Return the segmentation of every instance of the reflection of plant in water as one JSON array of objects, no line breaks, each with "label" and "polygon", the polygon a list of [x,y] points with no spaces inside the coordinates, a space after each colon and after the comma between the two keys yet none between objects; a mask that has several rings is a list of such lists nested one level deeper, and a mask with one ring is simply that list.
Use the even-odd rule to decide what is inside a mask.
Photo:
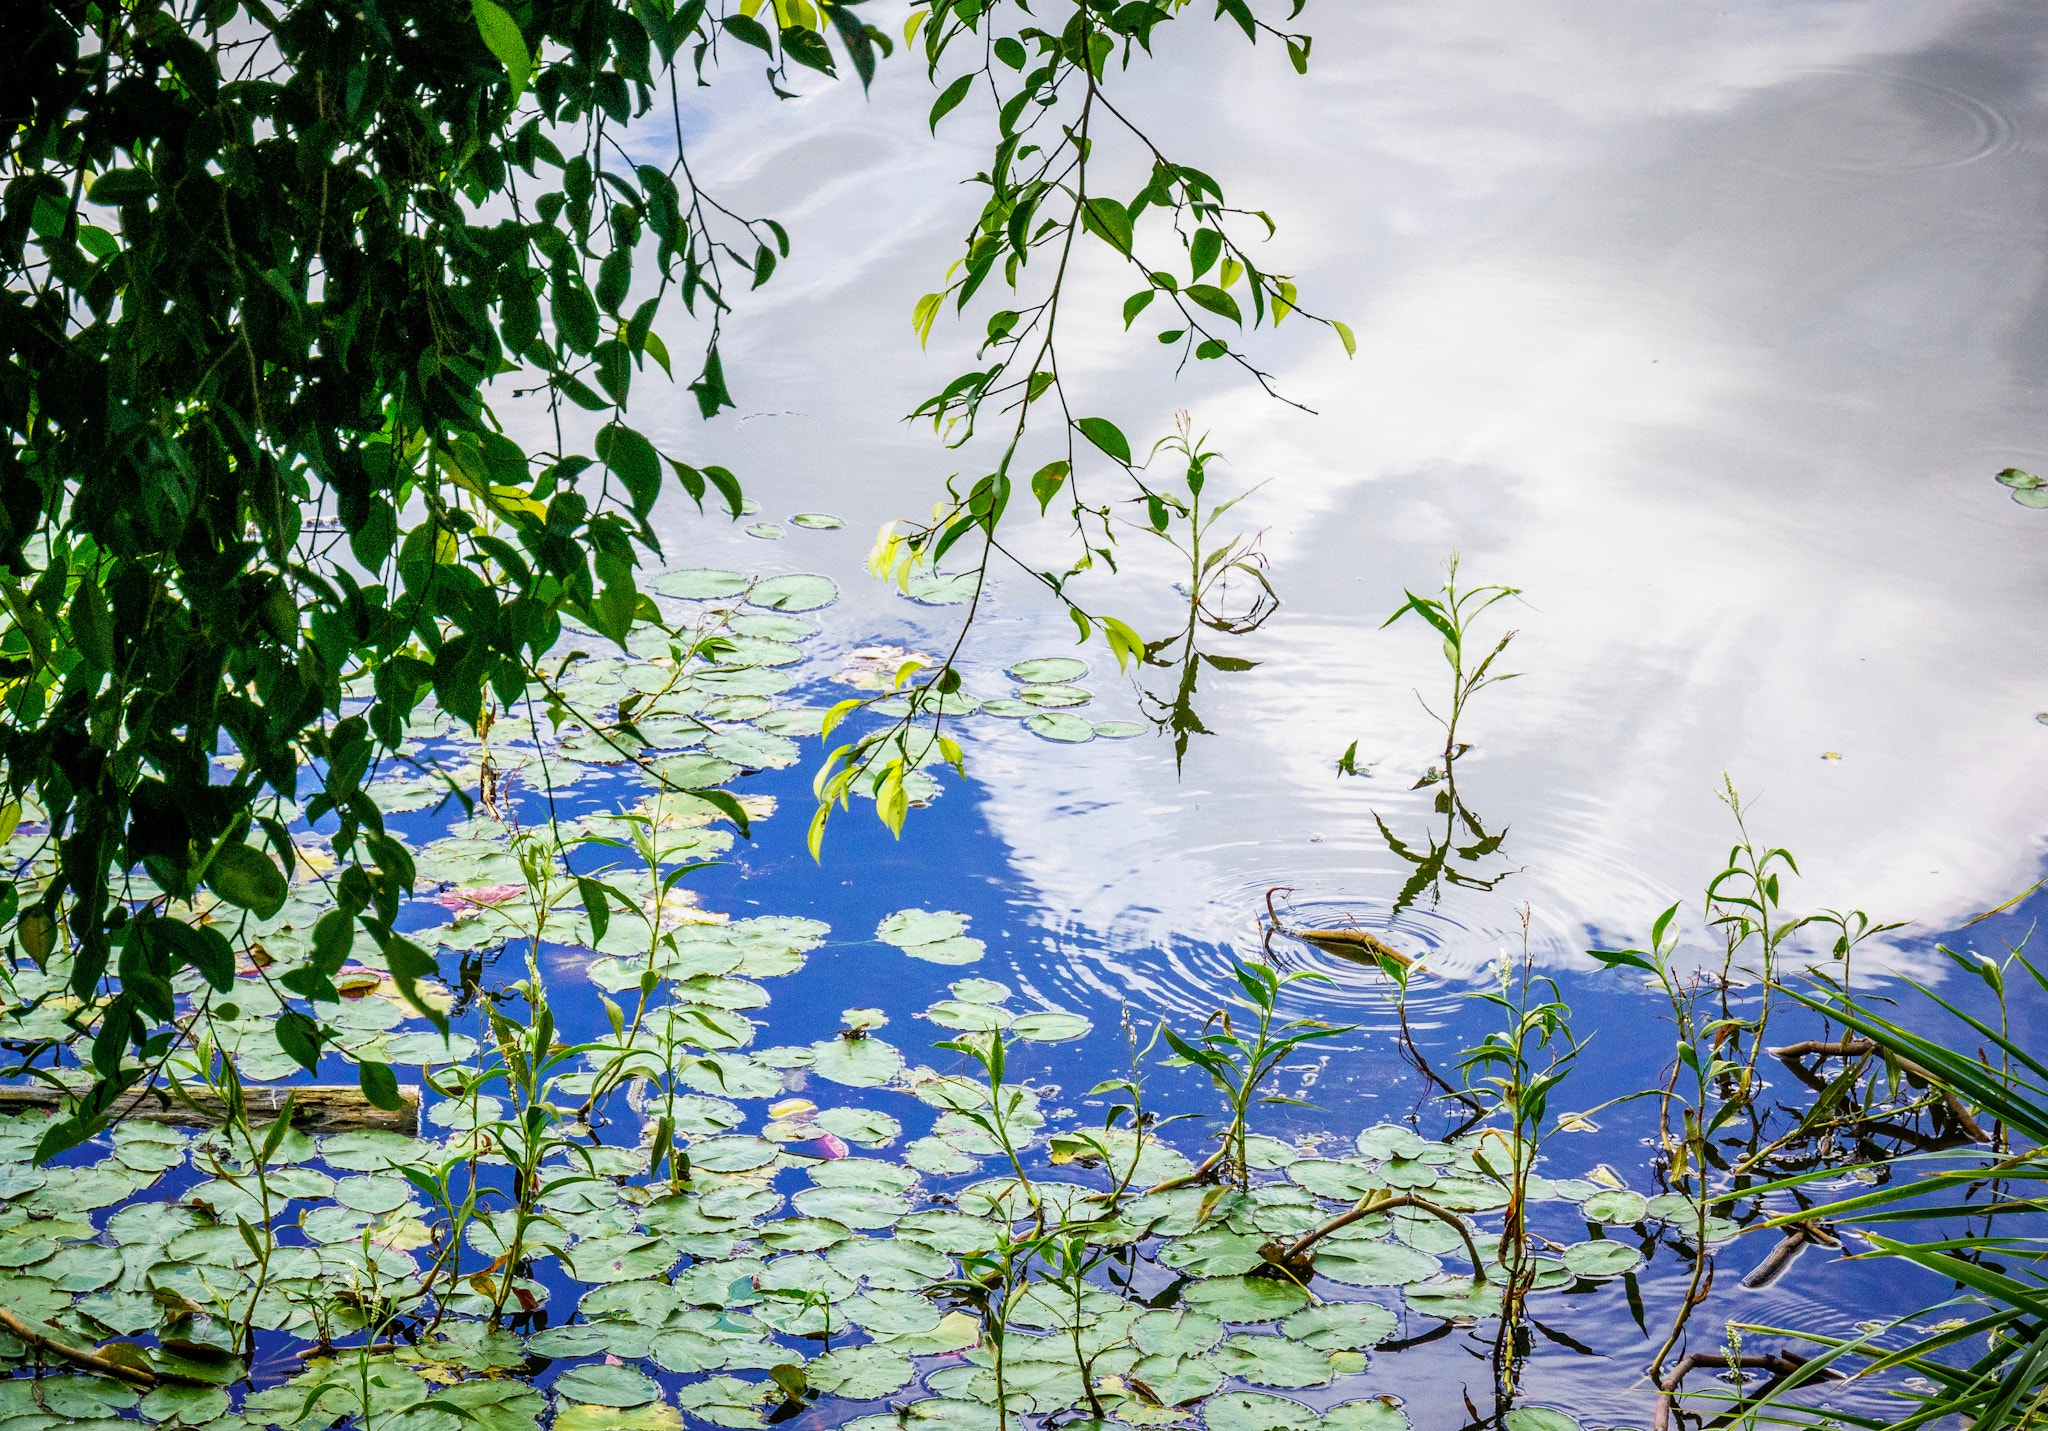
[{"label": "reflection of plant in water", "polygon": [[[1249,493],[1203,508],[1208,466],[1218,455],[1193,436],[1188,413],[1177,414],[1176,431],[1153,448],[1154,460],[1163,453],[1184,460],[1178,488],[1139,480],[1146,529],[1173,548],[1186,562],[1186,574],[1179,587],[1187,602],[1185,620],[1178,630],[1143,644],[1143,665],[1178,671],[1170,696],[1145,691],[1147,714],[1159,728],[1172,734],[1177,763],[1184,758],[1190,735],[1210,733],[1193,708],[1202,664],[1224,672],[1248,671],[1258,663],[1199,649],[1201,629],[1237,637],[1258,630],[1279,606],[1266,573],[1266,560],[1258,548],[1258,538],[1237,534],[1219,542],[1212,534],[1216,523]],[[1241,593],[1231,592],[1232,578],[1239,578]],[[1185,536],[1176,535],[1176,525],[1185,527]]]},{"label": "reflection of plant in water", "polygon": [[[1490,833],[1459,797],[1456,776],[1458,760],[1473,747],[1459,739],[1459,728],[1469,702],[1483,689],[1514,678],[1521,673],[1494,671],[1494,664],[1518,633],[1510,630],[1482,655],[1478,646],[1468,647],[1475,623],[1491,606],[1520,594],[1518,589],[1494,584],[1461,590],[1458,585],[1459,557],[1453,552],[1438,598],[1405,592],[1407,599],[1382,625],[1382,630],[1412,612],[1439,633],[1451,680],[1448,704],[1440,710],[1418,696],[1425,711],[1445,729],[1441,765],[1432,764],[1411,788],[1434,789],[1433,807],[1442,820],[1441,831],[1427,831],[1425,849],[1399,839],[1376,813],[1374,818],[1391,852],[1414,869],[1393,904],[1395,914],[1413,904],[1426,889],[1434,901],[1443,883],[1481,890],[1492,889],[1507,874],[1478,875],[1460,866],[1475,865],[1498,853],[1507,832]],[[1356,742],[1338,766],[1343,773],[1356,773]]]}]

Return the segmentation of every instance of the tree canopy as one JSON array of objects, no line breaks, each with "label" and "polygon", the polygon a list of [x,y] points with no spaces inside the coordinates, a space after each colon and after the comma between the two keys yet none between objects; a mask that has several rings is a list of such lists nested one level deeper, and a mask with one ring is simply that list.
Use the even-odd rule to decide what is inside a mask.
[{"label": "tree canopy", "polygon": [[[965,543],[984,578],[1014,503],[1071,526],[1072,567],[1036,575],[1119,659],[1172,670],[1157,710],[1185,749],[1197,670],[1246,664],[1198,650],[1200,633],[1256,625],[1270,601],[1253,547],[1211,534],[1199,440],[1175,436],[1170,480],[1062,380],[1056,339],[1075,266],[1108,263],[1127,275],[1126,328],[1149,312],[1177,360],[1235,362],[1270,387],[1239,339],[1296,311],[1295,286],[1253,259],[1272,221],[1230,203],[1216,179],[1154,143],[1117,103],[1118,82],[1189,0],[931,0],[895,35],[865,21],[860,0],[469,0],[35,1],[15,9],[0,84],[7,115],[0,313],[0,749],[7,822],[43,820],[54,857],[47,878],[0,888],[17,949],[43,967],[69,966],[70,1028],[89,1039],[95,1089],[43,1142],[46,1157],[87,1137],[180,1038],[171,979],[188,966],[224,993],[234,981],[233,945],[192,907],[200,891],[260,916],[283,903],[295,854],[284,803],[333,822],[335,908],[319,920],[314,961],[289,973],[277,1041],[310,1070],[327,1035],[311,1012],[358,939],[370,940],[408,997],[435,960],[393,928],[414,871],[363,787],[426,696],[473,728],[530,701],[566,713],[543,662],[569,620],[617,641],[660,616],[640,577],[667,559],[649,519],[669,487],[738,513],[740,477],[660,451],[636,424],[657,379],[684,384],[706,420],[734,404],[719,346],[737,288],[767,283],[792,250],[775,218],[734,213],[696,181],[683,140],[683,93],[753,74],[785,97],[803,71],[870,82],[900,44],[937,91],[928,121],[984,124],[983,206],[943,284],[912,315],[920,338],[947,312],[989,311],[977,366],[950,379],[917,410],[983,474],[947,490],[933,519],[886,532],[877,567],[903,580]],[[1154,639],[1070,599],[1066,579],[1113,554],[1124,511],[1180,546],[1191,571],[1186,629]],[[856,781],[868,781],[883,819],[901,826],[908,731],[959,683],[949,661],[912,678],[910,717],[833,752],[813,839]],[[1303,4],[1218,0],[1213,18],[1308,65],[1310,38],[1291,29]],[[1146,177],[1131,194],[1090,188],[1105,145],[1138,158]],[[545,409],[554,441],[538,451],[507,436],[512,405]],[[672,131],[664,164],[633,162],[624,139]],[[1234,571],[1258,591],[1234,608],[1220,585]],[[365,1090],[393,1098],[389,1070],[364,1065]]]}]

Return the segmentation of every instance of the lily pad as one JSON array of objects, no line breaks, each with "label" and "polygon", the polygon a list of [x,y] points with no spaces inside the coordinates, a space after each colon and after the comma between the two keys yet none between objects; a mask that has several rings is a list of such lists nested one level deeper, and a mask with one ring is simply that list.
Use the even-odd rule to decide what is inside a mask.
[{"label": "lily pad", "polygon": [[1398,1325],[1394,1313],[1373,1302],[1327,1302],[1303,1310],[1285,1319],[1281,1326],[1281,1335],[1323,1351],[1357,1351],[1369,1349],[1392,1333]]},{"label": "lily pad", "polygon": [[714,1375],[701,1382],[685,1386],[678,1392],[677,1401],[685,1409],[701,1419],[721,1427],[750,1429],[764,1426],[762,1407],[771,1396],[777,1394],[772,1383],[750,1382],[727,1375]]},{"label": "lily pad", "polygon": [[1523,1406],[1508,1411],[1503,1419],[1504,1431],[1581,1431],[1581,1423],[1576,1419],[1560,1411],[1543,1407]]},{"label": "lily pad", "polygon": [[1568,1269],[1579,1276],[1591,1278],[1616,1276],[1631,1271],[1644,1260],[1638,1248],[1607,1240],[1591,1240],[1575,1244],[1564,1251],[1563,1262]]},{"label": "lily pad", "polygon": [[1231,1323],[1254,1323],[1280,1319],[1298,1311],[1309,1302],[1309,1292],[1295,1283],[1274,1278],[1233,1276],[1196,1281],[1182,1290],[1182,1301],[1187,1307]]},{"label": "lily pad", "polygon": [[773,1162],[779,1153],[776,1146],[764,1139],[748,1135],[731,1135],[711,1138],[691,1145],[688,1151],[693,1167],[716,1172],[739,1172],[764,1167]]},{"label": "lily pad", "polygon": [[965,934],[970,919],[967,915],[950,911],[932,911],[920,909],[905,909],[885,917],[876,928],[876,939],[900,947],[940,941]]},{"label": "lily pad", "polygon": [[1584,1215],[1591,1222],[1618,1225],[1641,1223],[1648,1214],[1648,1201],[1642,1194],[1627,1190],[1604,1190],[1586,1199],[1580,1207]]},{"label": "lily pad", "polygon": [[1405,1285],[1430,1277],[1441,1270],[1439,1259],[1412,1248],[1389,1242],[1327,1242],[1313,1250],[1317,1274],[1347,1285],[1364,1287]]},{"label": "lily pad", "polygon": [[1237,1334],[1230,1337],[1212,1356],[1213,1363],[1223,1374],[1260,1386],[1293,1389],[1327,1385],[1335,1376],[1330,1353],[1280,1335]]},{"label": "lily pad", "polygon": [[875,1400],[892,1394],[907,1385],[915,1374],[911,1361],[901,1353],[882,1346],[841,1347],[814,1359],[805,1365],[806,1381],[811,1388],[821,1393],[857,1401]]},{"label": "lily pad", "polygon": [[714,599],[734,596],[746,589],[747,579],[742,573],[719,569],[687,569],[665,573],[653,579],[651,586],[656,593],[682,599]]},{"label": "lily pad", "polygon": [[953,605],[966,603],[974,598],[979,583],[976,574],[972,572],[941,574],[926,573],[912,577],[902,591],[912,601],[925,605]]},{"label": "lily pad", "polygon": [[1092,1022],[1083,1016],[1063,1011],[1053,1010],[1021,1015],[1010,1024],[1010,1031],[1018,1037],[1035,1042],[1063,1042],[1083,1037],[1093,1030]]},{"label": "lily pad", "polygon": [[1196,1356],[1206,1352],[1220,1342],[1224,1333],[1224,1323],[1218,1318],[1183,1307],[1150,1310],[1141,1315],[1133,1325],[1130,1334],[1133,1344],[1148,1355]]},{"label": "lily pad", "polygon": [[1094,723],[1094,733],[1098,738],[1113,739],[1125,739],[1134,738],[1145,734],[1150,727],[1140,722],[1124,721],[1105,721]]},{"label": "lily pad", "polygon": [[779,524],[767,522],[751,523],[744,529],[747,535],[758,539],[771,540],[781,539],[786,534],[784,528]]},{"label": "lily pad", "polygon": [[599,1364],[580,1364],[565,1371],[553,1384],[553,1389],[559,1396],[589,1404],[620,1408],[632,1408],[660,1399],[662,1390],[650,1377],[627,1366]]},{"label": "lily pad", "polygon": [[[557,1406],[551,1426],[553,1431],[684,1431],[680,1411],[664,1402],[653,1402],[628,1410],[570,1402],[561,1402]],[[501,1383],[465,1383],[440,1393],[445,1397],[451,1392],[459,1392],[478,1385],[489,1386]],[[486,1423],[487,1431],[499,1431],[494,1424]]]},{"label": "lily pad", "polygon": [[903,1066],[902,1054],[892,1045],[871,1035],[856,1039],[830,1038],[812,1045],[814,1056],[812,1068],[822,1078],[850,1087],[878,1087],[888,1083]]},{"label": "lily pad", "polygon": [[1317,1412],[1291,1399],[1254,1392],[1227,1392],[1210,1399],[1202,1409],[1203,1422],[1209,1431],[1308,1431],[1317,1424]]},{"label": "lily pad", "polygon": [[1095,735],[1094,725],[1084,718],[1064,713],[1043,711],[1029,717],[1025,723],[1028,729],[1042,738],[1059,743],[1083,743],[1093,739]]},{"label": "lily pad", "polygon": [[1049,710],[1063,709],[1087,704],[1092,698],[1092,693],[1070,685],[1054,684],[1052,685],[1026,686],[1019,691],[1018,699],[1033,707]]},{"label": "lily pad", "polygon": [[792,1195],[791,1204],[805,1216],[831,1220],[857,1230],[870,1231],[890,1227],[910,1211],[908,1202],[899,1195],[854,1188],[815,1187],[802,1190]]},{"label": "lily pad", "polygon": [[793,574],[768,578],[756,583],[746,597],[749,604],[773,610],[801,612],[824,608],[837,600],[839,593],[836,585],[829,577],[813,574]]},{"label": "lily pad", "polygon": [[806,512],[793,515],[790,519],[791,523],[798,527],[811,530],[831,530],[841,528],[845,525],[844,519],[832,514]]},{"label": "lily pad", "polygon": [[1068,655],[1025,659],[1009,667],[1007,673],[1018,682],[1027,685],[1044,685],[1070,682],[1084,677],[1088,671],[1086,662]]},{"label": "lily pad", "polygon": [[1403,1410],[1387,1397],[1343,1403],[1322,1414],[1320,1431],[1409,1431],[1411,1423]]}]

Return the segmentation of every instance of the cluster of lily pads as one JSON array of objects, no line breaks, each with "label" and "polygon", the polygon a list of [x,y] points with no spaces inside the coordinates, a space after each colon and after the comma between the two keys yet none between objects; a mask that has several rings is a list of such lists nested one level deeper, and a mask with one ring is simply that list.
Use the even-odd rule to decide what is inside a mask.
[{"label": "cluster of lily pads", "polygon": [[[454,961],[529,950],[529,980],[587,985],[639,1010],[550,1072],[533,1099],[448,1074],[509,1058],[503,1038],[448,986],[422,985],[428,1005],[457,1017],[445,1036],[421,1019],[373,951],[359,948],[315,1013],[336,1034],[330,1057],[415,1069],[426,1100],[417,1133],[365,1127],[317,1138],[293,1127],[183,1128],[131,1117],[57,1168],[30,1163],[50,1110],[0,1117],[0,1308],[36,1341],[0,1329],[0,1431],[51,1431],[61,1420],[312,1431],[349,1421],[371,1431],[523,1431],[671,1431],[694,1422],[749,1431],[825,1398],[844,1402],[859,1431],[1000,1431],[1017,1417],[1069,1413],[1140,1429],[1388,1431],[1409,1424],[1396,1399],[1375,1389],[1369,1355],[1400,1329],[1495,1315],[1502,1272],[1470,1267],[1460,1231],[1410,1207],[1361,1217],[1316,1243],[1310,1268],[1269,1255],[1377,1191],[1423,1193],[1493,1249],[1484,1219],[1508,1202],[1471,1137],[1440,1143],[1385,1125],[1334,1154],[1323,1140],[1245,1139],[1238,1185],[1199,1180],[1191,1158],[1143,1126],[1088,1126],[1032,1084],[992,1080],[969,1053],[1082,1039],[1090,1021],[984,977],[961,977],[922,1013],[942,1046],[921,1062],[888,1036],[884,1010],[849,1008],[838,1031],[806,1043],[760,1046],[768,980],[796,976],[833,931],[819,920],[705,910],[674,872],[731,848],[731,810],[691,794],[796,763],[823,709],[782,703],[835,586],[826,578],[697,570],[662,576],[655,591],[690,606],[673,634],[650,630],[621,652],[572,632],[530,704],[477,735],[424,707],[404,755],[373,792],[388,812],[442,810],[433,839],[417,839],[412,935]],[[211,910],[239,953],[235,991],[220,997],[188,972],[174,990],[197,1037],[159,1072],[196,1087],[227,1059],[245,1086],[296,1076],[274,1035],[281,979],[308,961],[332,856],[304,825],[290,897],[271,919]],[[1589,1235],[1539,1262],[1539,1292],[1629,1275],[1666,1221],[1693,1230],[1699,1210],[1600,1181],[1533,1178],[1529,1197],[1578,1205]],[[1083,662],[1053,656],[1012,666],[1015,696],[982,701],[952,692],[947,716],[1009,716],[1055,742],[1139,734],[1133,722],[1088,722]],[[872,939],[926,965],[971,966],[987,953],[964,914],[917,907],[883,918]],[[63,957],[5,969],[9,1041],[70,1038]],[[507,1191],[516,1129],[539,1109],[573,1127],[523,1190]],[[837,678],[885,696],[906,652],[865,647]],[[460,1212],[430,1196],[435,1168],[501,1194]],[[48,836],[31,818],[0,849],[31,876]],[[81,1369],[54,1346],[132,1368],[142,1385]],[[574,872],[601,878],[620,908],[592,909]],[[1512,1431],[1572,1425],[1555,1412],[1521,1408]],[[772,815],[771,798],[739,795],[749,818]],[[538,858],[532,827],[555,814]]]},{"label": "cluster of lily pads", "polygon": [[[527,1382],[543,1372],[559,1426],[762,1428],[779,1409],[820,1399],[889,1404],[854,1423],[865,1431],[914,1426],[993,1431],[1001,1418],[1083,1410],[1135,1428],[1202,1425],[1210,1431],[1386,1431],[1409,1424],[1394,1398],[1373,1393],[1369,1352],[1408,1324],[1489,1316],[1503,1269],[1475,1283],[1456,1230],[1408,1208],[1361,1219],[1318,1243],[1311,1278],[1279,1275],[1262,1248],[1313,1229],[1370,1189],[1417,1190],[1473,1219],[1505,1202],[1470,1139],[1435,1144],[1398,1125],[1370,1128],[1340,1157],[1255,1135],[1247,1187],[1174,1186],[1194,1165],[1162,1141],[1054,1126],[1029,1086],[999,1087],[1010,1137],[1042,1171],[1020,1176],[987,1130],[988,1086],[888,1055],[835,1061],[820,1052],[810,1060],[767,1059],[777,1078],[688,1105],[688,1183],[646,1179],[644,1146],[602,1145],[601,1175],[551,1191],[519,1287],[529,1332],[488,1323],[489,1297],[469,1289],[425,1297],[421,1277],[449,1232],[402,1171],[470,1156],[492,1162],[466,1129],[420,1138],[382,1130],[282,1137],[259,1180],[280,1242],[263,1266],[243,1224],[264,1214],[252,1165],[227,1137],[132,1121],[116,1129],[94,1165],[44,1170],[27,1165],[47,1113],[0,1120],[0,1307],[69,1344],[156,1335],[149,1365],[180,1378],[147,1391],[67,1370],[0,1388],[0,1423],[15,1431],[137,1414],[163,1425],[314,1431],[352,1418],[381,1431],[449,1431],[474,1418],[496,1431],[529,1431],[549,1405]],[[1574,1201],[1596,1233],[1544,1265],[1536,1286],[1559,1291],[1632,1271],[1642,1251],[1606,1230],[1664,1215],[1690,1227],[1694,1213],[1588,1180],[1538,1180],[1530,1197]],[[1100,1254],[1114,1277],[1021,1279],[999,1308],[966,1292],[968,1270],[1047,1220]],[[947,1027],[1032,1035],[999,984],[970,978],[928,1014]],[[789,1085],[906,1092],[933,1114],[932,1132],[886,1157],[904,1133],[897,1117],[856,1103],[789,1096]],[[318,1356],[266,1355],[252,1390],[224,1330],[253,1295],[252,1324]],[[501,1253],[502,1216],[480,1215],[463,1230],[471,1265],[487,1269]],[[349,1333],[372,1324],[415,1333],[351,1351]],[[1113,1196],[1132,1171],[1169,1187]],[[846,1047],[883,1047],[858,1018]],[[174,1198],[144,1200],[164,1177],[179,1182]],[[0,1353],[23,1363],[29,1348],[0,1337]],[[1572,1424],[1548,1412],[1520,1430]],[[1003,1348],[1000,1409],[993,1348]]]}]

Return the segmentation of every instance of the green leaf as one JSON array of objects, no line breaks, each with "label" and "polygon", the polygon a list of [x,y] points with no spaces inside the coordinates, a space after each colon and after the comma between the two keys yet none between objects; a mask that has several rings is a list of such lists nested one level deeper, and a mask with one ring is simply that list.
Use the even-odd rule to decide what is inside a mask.
[{"label": "green leaf", "polygon": [[725,16],[720,22],[723,28],[736,39],[773,57],[774,47],[769,31],[759,22],[745,15],[736,13]]},{"label": "green leaf", "polygon": [[1355,338],[1349,326],[1343,322],[1333,320],[1331,326],[1339,337],[1346,351],[1348,357],[1355,357],[1356,351],[1356,343]]},{"label": "green leaf", "polygon": [[1187,297],[1203,308],[1241,326],[1242,320],[1241,311],[1235,299],[1223,289],[1212,284],[1190,284],[1183,291]]},{"label": "green leaf", "polygon": [[[938,122],[964,100],[972,87],[974,73],[960,75],[942,92],[930,111],[929,122],[931,132],[935,135]],[[928,319],[923,331],[929,332]]]},{"label": "green leaf", "polygon": [[1112,198],[1098,196],[1087,199],[1083,211],[1083,227],[1102,238],[1120,253],[1128,254],[1132,251],[1134,240],[1133,220],[1123,204]]},{"label": "green leaf", "polygon": [[485,44],[504,67],[511,82],[514,101],[523,94],[530,80],[533,66],[532,55],[516,22],[506,10],[492,0],[472,0],[473,17]]},{"label": "green leaf", "polygon": [[595,453],[625,484],[631,496],[634,514],[644,521],[651,512],[661,491],[662,462],[652,444],[638,432],[614,421],[601,429],[595,439]]},{"label": "green leaf", "polygon": [[405,1107],[394,1072],[387,1064],[371,1060],[363,1060],[359,1065],[359,1081],[362,1092],[373,1106],[390,1111],[396,1111]]},{"label": "green leaf", "polygon": [[207,886],[228,903],[250,911],[263,919],[271,918],[281,910],[290,890],[284,875],[268,855],[256,848],[238,841],[230,841],[217,851],[207,869],[206,880]]},{"label": "green leaf", "polygon": [[1106,419],[1098,417],[1079,418],[1075,423],[1076,428],[1096,446],[1123,465],[1129,466],[1133,457],[1129,441],[1115,424]]}]

